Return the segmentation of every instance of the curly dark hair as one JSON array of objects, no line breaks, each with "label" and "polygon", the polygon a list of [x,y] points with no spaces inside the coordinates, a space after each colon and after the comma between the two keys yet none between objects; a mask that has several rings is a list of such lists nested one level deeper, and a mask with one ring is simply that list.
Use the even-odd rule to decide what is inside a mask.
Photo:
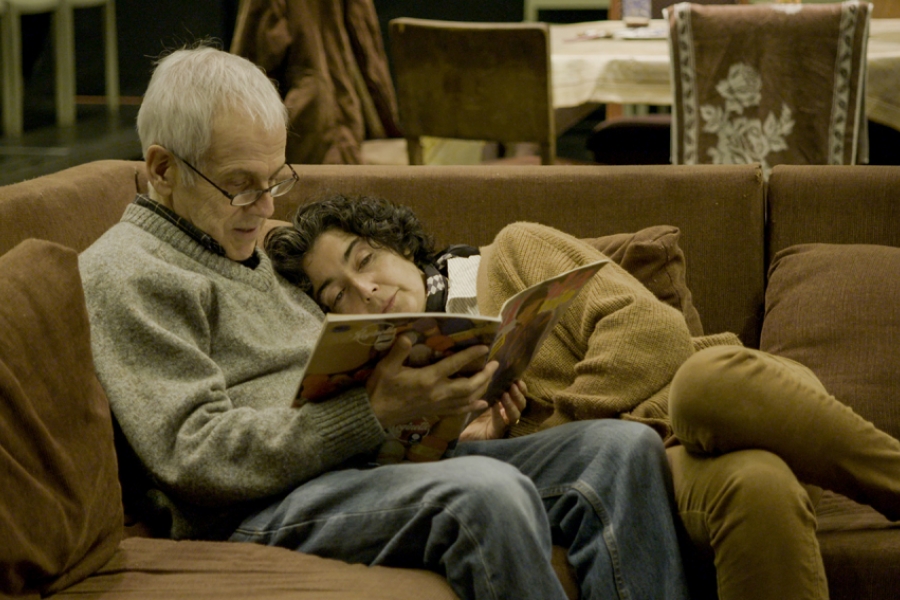
[{"label": "curly dark hair", "polygon": [[411,260],[421,269],[426,265],[433,263],[435,251],[433,237],[426,233],[420,222],[410,208],[379,197],[369,196],[347,196],[338,194],[300,207],[292,219],[293,227],[284,226],[275,228],[266,235],[264,247],[276,271],[290,282],[311,294],[311,284],[303,268],[303,259],[321,234],[332,229],[339,229],[364,239],[374,246],[387,248]]}]

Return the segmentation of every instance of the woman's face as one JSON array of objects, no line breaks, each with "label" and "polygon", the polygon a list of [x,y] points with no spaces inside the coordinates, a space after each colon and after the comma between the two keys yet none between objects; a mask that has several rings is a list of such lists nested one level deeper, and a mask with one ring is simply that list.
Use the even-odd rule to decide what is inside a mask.
[{"label": "woman's face", "polygon": [[330,311],[341,314],[415,312],[425,311],[426,295],[423,274],[412,261],[387,248],[373,247],[367,240],[338,229],[332,229],[320,234],[303,260],[303,267],[312,284],[313,298]]}]

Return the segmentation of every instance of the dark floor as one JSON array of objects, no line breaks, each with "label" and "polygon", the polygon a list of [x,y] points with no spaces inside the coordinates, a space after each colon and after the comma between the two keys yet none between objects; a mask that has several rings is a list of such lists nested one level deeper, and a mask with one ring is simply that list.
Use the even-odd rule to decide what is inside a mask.
[{"label": "dark floor", "polygon": [[[141,149],[135,126],[138,106],[123,104],[117,117],[111,116],[103,104],[78,104],[77,125],[67,128],[55,127],[53,107],[31,107],[26,110],[25,133],[19,138],[0,137],[0,185],[7,185],[58,171],[79,164],[102,159],[116,159],[137,160],[141,159]],[[558,141],[558,156],[582,160],[592,160],[586,148],[586,137],[592,128],[602,117],[602,108],[565,133]]]},{"label": "dark floor", "polygon": [[605,118],[605,108],[602,106],[595,111],[573,126],[557,139],[557,155],[561,157],[586,161],[594,161],[593,157],[587,146],[587,140],[593,128]]},{"label": "dark floor", "polygon": [[104,159],[141,159],[141,148],[134,124],[138,106],[124,105],[117,116],[110,115],[104,105],[92,104],[79,104],[77,108],[77,121],[73,127],[61,128],[55,126],[53,107],[33,106],[26,108],[24,134],[19,138],[0,137],[0,185],[11,184],[87,162]]}]

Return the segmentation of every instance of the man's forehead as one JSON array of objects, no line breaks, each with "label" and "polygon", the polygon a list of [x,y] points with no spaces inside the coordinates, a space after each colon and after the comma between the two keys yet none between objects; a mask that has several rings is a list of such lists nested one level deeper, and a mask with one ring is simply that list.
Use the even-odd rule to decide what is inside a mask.
[{"label": "man's forehead", "polygon": [[286,129],[269,130],[243,112],[225,111],[215,116],[210,132],[210,144],[206,156],[210,163],[219,163],[231,161],[237,163],[245,163],[247,168],[255,163],[264,162],[271,168],[281,168],[285,163]]}]

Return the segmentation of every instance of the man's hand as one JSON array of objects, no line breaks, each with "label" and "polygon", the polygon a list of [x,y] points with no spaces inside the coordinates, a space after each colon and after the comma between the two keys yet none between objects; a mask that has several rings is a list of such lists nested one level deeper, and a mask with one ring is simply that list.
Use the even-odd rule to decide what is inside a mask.
[{"label": "man's hand", "polygon": [[461,434],[459,441],[468,441],[498,439],[504,436],[509,426],[518,422],[525,407],[527,390],[524,380],[517,380],[490,409],[471,422]]},{"label": "man's hand", "polygon": [[412,343],[408,336],[400,336],[395,342],[391,350],[378,364],[366,384],[372,408],[381,424],[386,427],[410,421],[419,417],[442,417],[487,409],[487,402],[481,399],[498,364],[494,361],[487,364],[483,369],[471,376],[451,377],[465,366],[488,353],[488,348],[482,345],[468,348],[429,366],[418,368],[407,367],[403,364],[409,355]]}]

